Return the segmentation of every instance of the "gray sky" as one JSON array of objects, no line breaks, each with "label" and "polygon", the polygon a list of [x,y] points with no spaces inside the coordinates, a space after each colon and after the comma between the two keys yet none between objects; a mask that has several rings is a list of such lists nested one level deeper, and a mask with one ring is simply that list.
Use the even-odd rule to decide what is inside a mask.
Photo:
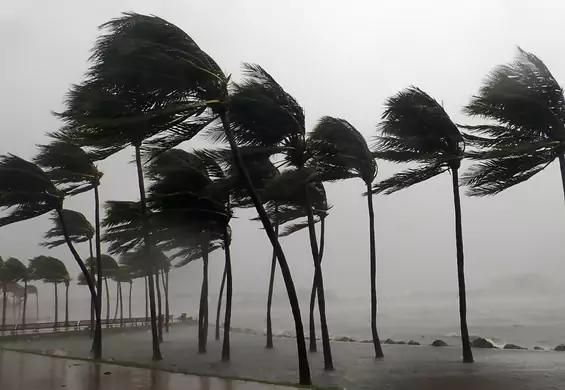
[{"label": "gray sky", "polygon": [[[305,108],[309,128],[324,114],[346,118],[369,139],[374,136],[385,98],[403,88],[414,84],[444,103],[445,109],[456,122],[466,122],[460,111],[491,67],[512,60],[518,45],[538,55],[548,65],[558,80],[565,80],[565,57],[560,49],[565,3],[561,0],[541,0],[533,4],[525,0],[419,1],[280,1],[248,0],[210,1],[164,0],[160,1],[6,0],[0,6],[0,113],[2,134],[1,153],[13,153],[31,159],[37,143],[46,142],[44,132],[56,130],[60,124],[49,112],[61,109],[61,102],[70,83],[80,83],[98,25],[126,10],[156,14],[180,26],[229,73],[237,80],[241,62],[257,62],[273,75]],[[467,279],[470,289],[478,288],[503,275],[535,272],[560,279],[564,269],[565,208],[558,170],[554,164],[528,182],[491,199],[462,199]],[[376,196],[379,292],[386,294],[425,290],[456,290],[456,275],[452,196],[449,173],[392,196]],[[329,186],[329,200],[334,206],[329,217],[324,265],[326,286],[341,295],[368,295],[369,268],[366,202],[361,183],[352,181]],[[235,290],[266,291],[270,253],[268,240],[257,224],[246,221],[251,214],[240,213],[234,225]],[[25,259],[48,252],[37,245],[50,223],[44,217],[0,229],[0,255]],[[131,149],[100,163],[105,174],[101,188],[102,200],[138,198]],[[306,233],[282,240],[298,285],[308,286],[313,273]],[[66,207],[78,209],[92,219],[93,209],[90,193],[69,200]],[[200,273],[199,263],[179,272],[173,280],[187,278],[197,284]],[[79,271],[66,248],[49,251],[65,261],[75,276]],[[401,167],[380,163],[379,179],[385,178]],[[215,254],[214,280],[219,277],[220,253]]]}]

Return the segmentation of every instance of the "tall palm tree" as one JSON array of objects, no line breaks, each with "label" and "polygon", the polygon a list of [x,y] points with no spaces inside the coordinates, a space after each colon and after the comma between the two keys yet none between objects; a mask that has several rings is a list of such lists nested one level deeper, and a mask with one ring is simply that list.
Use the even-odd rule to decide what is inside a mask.
[{"label": "tall palm tree", "polygon": [[[364,183],[366,188],[369,222],[370,270],[371,292],[371,328],[375,357],[382,358],[383,354],[377,330],[377,303],[376,280],[376,261],[375,222],[372,195],[372,185],[377,173],[377,165],[364,137],[354,126],[344,119],[326,116],[320,119],[310,135],[310,139],[317,141],[317,163],[319,167],[334,174],[339,171],[341,178],[353,177],[361,179]],[[321,221],[322,231],[324,227],[324,217]]]},{"label": "tall palm tree", "polygon": [[377,150],[375,154],[378,158],[397,163],[419,163],[418,167],[407,169],[373,186],[373,192],[390,194],[432,178],[446,171],[450,171],[452,176],[452,188],[454,199],[457,265],[461,335],[464,362],[474,362],[470,345],[466,314],[466,300],[461,210],[459,188],[459,170],[464,151],[464,141],[463,136],[439,103],[423,91],[415,87],[410,87],[389,98],[385,103],[386,107],[380,125],[380,134],[377,138]]},{"label": "tall palm tree", "polygon": [[474,196],[492,195],[525,181],[550,165],[556,158],[559,162],[563,190],[565,194],[565,101],[563,89],[544,63],[536,56],[519,48],[519,52],[515,61],[509,64],[496,67],[485,80],[478,94],[474,96],[464,110],[467,115],[487,120],[489,123],[473,126],[463,126],[473,134],[466,135],[467,142],[480,150],[469,153],[469,157],[483,161],[474,165],[463,177],[464,183],[469,186],[469,195]]},{"label": "tall palm tree", "polygon": [[[96,257],[99,271],[101,267],[100,220],[100,209],[99,186],[103,173],[99,171],[92,157],[87,152],[77,145],[66,140],[53,139],[48,145],[39,145],[39,151],[33,161],[44,168],[51,179],[69,197],[93,190],[94,196],[95,228],[93,228],[85,217],[76,215],[76,220],[71,213],[67,213],[69,222],[77,222],[68,228],[74,233],[78,233],[75,242],[81,242],[82,237],[88,240],[90,248],[90,257],[93,257],[92,244],[92,239],[95,235]],[[94,305],[91,305],[91,321],[97,317],[95,327],[90,326],[94,332],[93,348],[95,357],[101,357],[102,344],[101,313],[96,316],[94,312]],[[102,276],[98,275],[97,281],[98,307],[101,308],[102,291]],[[52,238],[60,238],[60,228],[56,225],[51,231]],[[73,230],[75,226],[77,231]],[[46,238],[50,238],[47,234]]]},{"label": "tall palm tree", "polygon": [[36,279],[41,280],[46,283],[53,283],[54,287],[55,312],[54,321],[54,330],[57,330],[58,320],[58,284],[62,283],[66,283],[66,281],[70,280],[68,272],[66,267],[62,261],[54,257],[41,255],[33,258],[30,261],[30,268]]},{"label": "tall palm tree", "polygon": [[[125,266],[120,266],[115,272],[112,278],[116,281],[117,285],[119,307],[120,319],[120,324],[123,325],[123,300],[122,287],[122,283],[130,283],[131,286],[132,278],[131,271],[129,267]],[[130,292],[130,299],[131,297],[131,290]],[[130,306],[131,308],[131,303]]]},{"label": "tall palm tree", "polygon": [[[0,226],[3,226],[32,218],[55,211],[59,217],[66,242],[75,260],[84,274],[88,284],[92,300],[96,302],[97,296],[94,284],[83,261],[74,246],[70,237],[63,214],[63,207],[64,193],[58,189],[47,174],[38,166],[12,154],[0,156],[0,207],[9,213],[0,219]],[[95,354],[95,358],[101,357]]]},{"label": "tall palm tree", "polygon": [[[27,287],[27,282],[29,278],[28,270],[26,266],[19,260],[13,257],[10,257],[4,262],[2,274],[2,281],[12,284],[15,284],[19,282],[24,282],[24,289],[23,322],[25,325],[25,312],[27,301],[26,293]],[[3,308],[3,314],[4,312],[4,306]],[[14,316],[14,322],[16,319]],[[2,288],[5,289],[5,286]]]},{"label": "tall palm tree", "polygon": [[[73,127],[71,131],[62,132],[60,136],[93,148],[99,158],[103,158],[131,144],[135,147],[141,205],[145,216],[146,209],[140,151],[143,141],[155,135],[161,134],[160,143],[172,147],[196,134],[211,122],[209,118],[219,118],[235,157],[236,165],[244,176],[247,188],[271,242],[276,251],[287,288],[296,326],[300,379],[301,384],[310,384],[311,380],[298,301],[286,259],[277,237],[246,169],[230,124],[229,115],[232,105],[228,92],[229,77],[224,74],[214,60],[198,47],[190,37],[176,26],[158,17],[127,13],[104,24],[107,34],[101,36],[94,47],[91,66],[81,92],[75,90],[70,100],[75,104],[61,116]],[[159,359],[160,355],[155,314],[153,280],[149,284],[152,321],[154,358]],[[151,246],[148,223],[145,222],[145,247],[149,254]],[[191,117],[208,114],[198,120],[190,121]]]}]

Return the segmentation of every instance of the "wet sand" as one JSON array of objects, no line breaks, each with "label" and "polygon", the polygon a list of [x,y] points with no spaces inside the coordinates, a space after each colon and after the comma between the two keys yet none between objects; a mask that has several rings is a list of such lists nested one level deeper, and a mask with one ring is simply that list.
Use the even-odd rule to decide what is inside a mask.
[{"label": "wet sand", "polygon": [[293,390],[290,387],[216,378],[194,376],[144,369],[105,364],[97,364],[89,362],[55,358],[8,351],[0,351],[0,390],[60,390],[64,388],[72,390],[178,390],[182,389],[199,390]]},{"label": "wet sand", "polygon": [[[476,364],[462,364],[459,346],[439,348],[420,346],[384,345],[385,360],[374,360],[371,344],[336,342],[332,345],[336,371],[332,372],[323,371],[322,353],[309,354],[314,384],[321,386],[337,386],[349,389],[436,390],[501,390],[556,389],[565,388],[565,353],[549,352],[474,349]],[[165,359],[155,365],[160,368],[179,372],[217,376],[251,378],[273,382],[297,383],[297,366],[295,340],[275,338],[275,350],[264,349],[264,337],[241,334],[232,334],[232,362],[220,363],[221,342],[209,340],[208,353],[204,355],[197,354],[196,327],[176,326],[166,336],[162,348]],[[151,365],[150,335],[148,331],[107,335],[104,340],[104,358]],[[71,336],[62,338],[44,338],[11,342],[5,347],[33,350],[46,350],[61,349],[56,353],[66,353],[70,356],[89,357],[90,340],[83,337]]]}]

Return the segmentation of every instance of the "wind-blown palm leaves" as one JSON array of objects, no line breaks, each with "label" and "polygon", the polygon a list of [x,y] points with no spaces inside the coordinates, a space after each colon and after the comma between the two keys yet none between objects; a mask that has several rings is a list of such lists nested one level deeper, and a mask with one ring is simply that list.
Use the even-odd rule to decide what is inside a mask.
[{"label": "wind-blown palm leaves", "polygon": [[[72,236],[75,232],[75,242],[83,236],[88,238],[90,249],[90,256],[93,257],[92,242],[92,236],[95,235],[96,255],[99,269],[101,269],[100,258],[101,253],[100,232],[100,209],[99,190],[100,180],[103,175],[96,166],[92,157],[80,147],[75,144],[64,139],[60,140],[55,139],[46,145],[40,145],[38,155],[33,159],[36,163],[46,169],[48,175],[62,190],[66,194],[72,196],[93,190],[94,194],[95,214],[95,228],[93,229],[85,218],[82,222],[79,215],[67,216],[73,224],[69,227]],[[98,313],[94,334],[93,350],[95,358],[101,358],[102,348],[101,315]],[[101,307],[102,276],[98,275],[97,291],[99,300],[97,307]],[[56,226],[51,232],[56,238],[59,233]],[[93,320],[95,307],[90,313]],[[80,230],[74,232],[75,227]],[[52,243],[50,247],[57,246]]]},{"label": "wind-blown palm leaves", "polygon": [[560,164],[561,175],[565,191],[565,102],[562,88],[544,63],[536,56],[519,48],[519,54],[515,62],[495,68],[486,79],[478,94],[474,96],[464,110],[467,115],[488,120],[488,124],[464,127],[474,133],[467,136],[468,143],[479,148],[478,152],[471,153],[469,157],[484,160],[473,166],[463,178],[465,183],[469,186],[469,196],[482,196],[496,194],[508,188],[525,181],[544,169],[557,158]]},{"label": "wind-blown palm leaves", "polygon": [[0,227],[39,216],[54,210],[60,218],[62,230],[69,248],[87,280],[92,299],[96,301],[97,297],[93,282],[88,274],[88,270],[74,246],[70,237],[63,215],[63,207],[64,193],[58,189],[45,172],[36,165],[12,154],[0,156],[0,208],[7,210],[7,215],[0,218]]},{"label": "wind-blown palm leaves", "polygon": [[[5,261],[3,268],[0,265],[0,272],[2,276],[0,280],[4,280],[10,283],[24,282],[24,287],[23,291],[24,295],[24,299],[22,313],[22,324],[25,325],[26,321],[27,297],[28,283],[31,278],[30,271],[26,265],[16,258],[10,257]],[[0,257],[0,264],[2,261]]]},{"label": "wind-blown palm leaves", "polygon": [[[103,253],[100,257],[100,262],[97,258],[89,257],[86,262],[89,268],[98,278],[102,278],[104,283],[106,295],[106,323],[109,323],[110,317],[110,299],[108,283],[108,278],[113,278],[116,271],[119,267],[117,261],[111,256]],[[98,284],[102,285],[102,281],[97,281]],[[102,268],[100,269],[98,264],[101,264]],[[100,312],[102,310],[100,307]]]},{"label": "wind-blown palm leaves", "polygon": [[[90,242],[93,238],[95,233],[94,228],[82,213],[68,209],[62,209],[62,214],[65,221],[70,239],[75,243]],[[50,219],[54,226],[44,234],[44,238],[47,240],[41,245],[51,249],[57,247],[66,243],[60,218],[56,212],[51,214]]]},{"label": "wind-blown palm leaves", "polygon": [[372,195],[372,185],[377,173],[377,165],[365,139],[359,131],[343,118],[322,117],[310,135],[311,139],[316,141],[317,161],[318,168],[330,175],[343,178],[354,177],[362,179],[366,186],[368,199],[370,254],[371,306],[371,326],[374,351],[377,358],[384,357],[377,330],[377,304],[376,281],[376,251],[373,204]]},{"label": "wind-blown palm leaves", "polygon": [[394,162],[417,163],[418,167],[404,170],[374,185],[373,192],[390,194],[434,177],[447,170],[451,170],[454,201],[460,314],[463,362],[474,362],[469,342],[469,335],[467,326],[462,229],[458,174],[458,171],[464,150],[463,136],[439,103],[423,91],[414,87],[410,87],[389,98],[385,103],[386,107],[380,126],[380,133],[377,137],[377,150],[375,154],[378,158]]}]

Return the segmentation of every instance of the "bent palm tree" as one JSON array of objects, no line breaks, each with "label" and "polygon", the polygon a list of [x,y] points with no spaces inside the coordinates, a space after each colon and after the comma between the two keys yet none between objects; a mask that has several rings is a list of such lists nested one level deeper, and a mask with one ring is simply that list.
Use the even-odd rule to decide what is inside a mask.
[{"label": "bent palm tree", "polygon": [[[186,33],[174,25],[157,17],[128,13],[103,25],[109,32],[100,37],[94,49],[87,83],[83,85],[86,93],[75,94],[70,100],[79,103],[62,115],[69,123],[77,125],[61,136],[95,149],[99,158],[103,158],[131,144],[135,147],[141,203],[145,216],[146,210],[140,151],[142,142],[152,136],[161,134],[160,142],[170,148],[195,135],[211,121],[207,119],[190,121],[191,117],[199,116],[207,110],[211,118],[219,117],[235,158],[236,165],[244,177],[247,188],[271,242],[276,251],[288,292],[296,327],[300,377],[300,384],[310,384],[311,380],[298,301],[286,259],[277,237],[246,169],[230,124],[229,113],[232,107],[228,91],[229,79],[214,60],[198,47]],[[152,319],[154,358],[160,359],[154,303],[154,287],[152,279],[149,284]],[[148,222],[146,222],[144,243],[149,254],[151,247]]]},{"label": "bent palm tree", "polygon": [[[108,284],[108,278],[112,279],[119,266],[116,260],[111,256],[103,253],[100,257],[100,263],[102,267],[101,271],[98,267],[98,259],[91,257],[87,259],[86,263],[93,272],[98,277],[102,277],[104,282],[106,299],[106,326],[110,325],[109,324],[110,316],[110,296]],[[100,282],[97,283],[101,284]]]},{"label": "bent palm tree", "polygon": [[565,190],[565,100],[562,88],[544,63],[536,56],[519,48],[518,58],[511,64],[497,67],[486,79],[478,94],[474,96],[464,110],[467,115],[488,120],[490,124],[483,124],[475,126],[463,126],[473,134],[466,135],[467,142],[479,148],[478,152],[469,153],[469,157],[483,161],[472,166],[463,178],[464,183],[470,187],[468,194],[472,196],[493,195],[527,180],[544,169],[556,159],[559,163],[564,194]]},{"label": "bent palm tree", "polygon": [[[25,317],[26,295],[27,283],[29,276],[27,267],[19,260],[15,258],[11,257],[4,262],[3,269],[1,272],[2,277],[1,278],[3,283],[7,283],[12,284],[12,285],[22,281],[24,282],[24,308],[23,321],[25,325]],[[5,316],[5,308],[3,305],[3,319]],[[6,285],[4,284],[3,289],[5,293]],[[6,297],[4,297],[4,302],[5,304]],[[16,317],[14,316],[14,321],[16,321]]]},{"label": "bent palm tree", "polygon": [[70,237],[63,214],[63,205],[64,195],[55,185],[44,171],[34,164],[14,155],[0,156],[0,208],[8,210],[8,214],[0,218],[0,226],[6,225],[33,218],[55,210],[60,219],[62,228],[66,242],[75,260],[84,274],[89,288],[92,300],[96,302],[97,296],[94,284],[83,261],[74,246]]},{"label": "bent palm tree", "polygon": [[[310,139],[317,141],[317,164],[323,170],[332,172],[339,171],[343,178],[351,177],[363,180],[367,189],[369,222],[370,270],[371,296],[371,328],[375,357],[380,358],[384,357],[377,330],[377,302],[376,279],[376,249],[372,189],[372,185],[377,173],[377,164],[362,134],[343,118],[322,117],[310,135]],[[322,217],[322,230],[324,221]]]},{"label": "bent palm tree", "polygon": [[452,189],[454,198],[455,224],[461,336],[464,362],[473,362],[466,316],[466,299],[461,211],[458,176],[458,172],[464,151],[463,136],[439,103],[423,91],[411,86],[386,100],[386,107],[380,126],[381,133],[377,138],[377,150],[375,154],[378,158],[398,163],[418,163],[419,167],[407,169],[374,185],[372,192],[390,194],[427,180],[449,170],[452,176]]}]

